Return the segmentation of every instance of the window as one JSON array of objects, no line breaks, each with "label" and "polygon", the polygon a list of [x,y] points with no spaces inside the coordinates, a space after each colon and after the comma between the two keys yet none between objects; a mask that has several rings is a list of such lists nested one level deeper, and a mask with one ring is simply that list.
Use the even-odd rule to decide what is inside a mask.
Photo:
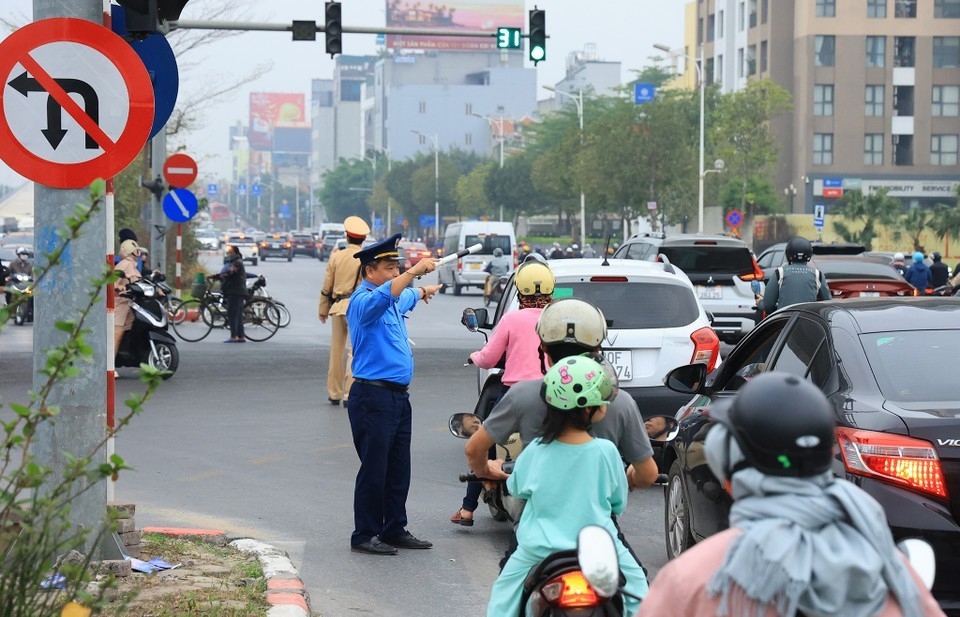
[{"label": "window", "polygon": [[932,93],[932,116],[956,116],[960,115],[960,86],[954,85],[950,86],[933,86]]},{"label": "window", "polygon": [[706,58],[705,61],[705,75],[706,83],[708,86],[713,84],[714,82],[715,63],[714,58]]},{"label": "window", "polygon": [[768,16],[769,0],[761,0],[761,23],[766,24],[768,20]]},{"label": "window", "polygon": [[738,6],[738,31],[744,31],[745,27],[746,19],[746,8],[744,2],[740,2]]},{"label": "window", "polygon": [[465,106],[465,115],[472,115],[473,111],[472,110],[472,103],[466,103]]},{"label": "window", "polygon": [[894,0],[895,6],[895,18],[916,18],[916,10],[917,0]]},{"label": "window", "polygon": [[867,86],[863,99],[864,104],[863,111],[863,115],[868,116],[883,116],[883,86]]},{"label": "window", "polygon": [[424,101],[420,101],[419,104],[419,113],[421,114],[425,114],[426,112],[426,102]]},{"label": "window", "polygon": [[864,142],[864,166],[879,166],[883,164],[883,134],[866,134]]},{"label": "window", "polygon": [[893,143],[893,157],[892,155],[893,164],[897,166],[913,166],[913,149],[912,145],[913,139],[913,135],[893,135],[892,139]]},{"label": "window", "polygon": [[786,372],[805,379],[810,379],[819,389],[824,387],[834,365],[827,340],[827,334],[821,325],[808,319],[801,318],[797,320],[788,334],[784,344],[773,364],[773,370]]},{"label": "window", "polygon": [[894,37],[894,67],[915,67],[915,37]]},{"label": "window", "polygon": [[886,18],[887,14],[887,0],[867,0],[867,18]]},{"label": "window", "polygon": [[958,163],[958,135],[955,134],[951,135],[931,135],[931,165],[942,166],[956,166]]},{"label": "window", "polygon": [[960,36],[953,36],[951,37],[933,37],[933,64],[934,68],[955,68],[960,67]]},{"label": "window", "polygon": [[747,50],[747,75],[755,75],[757,66],[756,65],[756,52],[757,50],[756,45],[750,45]]},{"label": "window", "polygon": [[836,7],[835,0],[816,0],[816,17],[835,17]]},{"label": "window", "polygon": [[866,36],[866,63],[867,67],[885,67],[885,47],[886,37],[882,36]]},{"label": "window", "polygon": [[834,84],[816,84],[814,87],[814,95],[813,112],[815,116],[833,116],[834,88]]},{"label": "window", "polygon": [[708,16],[707,29],[707,41],[710,42],[714,41],[716,32],[716,15],[712,14]]},{"label": "window", "polygon": [[960,0],[935,0],[934,5],[934,18],[960,18]]},{"label": "window", "polygon": [[835,63],[835,37],[832,35],[817,35],[815,38],[815,66],[822,67],[832,67]]},{"label": "window", "polygon": [[470,146],[468,145],[472,145],[472,133],[466,133],[464,139],[464,144]]},{"label": "window", "polygon": [[723,10],[718,11],[718,16],[716,24],[716,38],[722,38],[724,35],[725,20],[724,16],[725,14]]},{"label": "window", "polygon": [[419,145],[425,145],[426,143],[426,136],[422,134],[420,134],[418,135],[419,141]]},{"label": "window", "polygon": [[895,116],[914,116],[914,94],[915,86],[893,86],[893,110]]},{"label": "window", "polygon": [[762,41],[760,48],[760,69],[761,73],[765,73],[768,68],[768,41]]},{"label": "window", "polygon": [[758,15],[757,0],[749,0],[749,27],[754,29],[757,25],[757,19]]},{"label": "window", "polygon": [[723,75],[724,61],[723,63],[724,56],[720,53],[717,57],[716,64],[715,79],[716,83],[722,83],[723,79]]},{"label": "window", "polygon": [[813,164],[824,166],[833,164],[833,133],[818,133],[814,134],[813,145]]},{"label": "window", "polygon": [[737,50],[737,62],[738,78],[743,78],[745,69],[744,50],[742,47]]},{"label": "window", "polygon": [[703,18],[699,18],[697,24],[697,41],[704,41],[703,35],[704,29],[704,22]]}]

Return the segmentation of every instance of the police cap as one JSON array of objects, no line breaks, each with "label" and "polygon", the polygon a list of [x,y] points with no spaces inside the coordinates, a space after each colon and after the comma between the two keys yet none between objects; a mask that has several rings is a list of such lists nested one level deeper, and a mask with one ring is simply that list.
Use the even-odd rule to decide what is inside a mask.
[{"label": "police cap", "polygon": [[365,238],[370,232],[370,227],[363,219],[357,216],[349,216],[344,221],[344,226],[347,236],[361,239]]},{"label": "police cap", "polygon": [[398,233],[390,237],[368,247],[356,253],[355,257],[360,260],[362,267],[376,260],[400,261],[397,245],[402,235]]}]

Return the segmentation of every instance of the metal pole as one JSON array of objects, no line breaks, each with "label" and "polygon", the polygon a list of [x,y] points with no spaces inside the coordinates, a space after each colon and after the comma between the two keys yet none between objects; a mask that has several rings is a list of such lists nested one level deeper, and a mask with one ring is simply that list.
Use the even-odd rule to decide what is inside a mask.
[{"label": "metal pole", "polygon": [[[583,92],[581,88],[578,92],[577,102],[578,108],[581,153],[580,154],[582,161],[582,151],[584,140],[584,121],[583,98]],[[581,246],[585,241],[585,196],[581,182],[580,201],[580,232],[581,230],[580,240]]]},{"label": "metal pole", "polygon": [[439,242],[440,217],[439,210],[439,159],[438,134],[433,135],[435,154],[435,232],[434,241]]},{"label": "metal pole", "polygon": [[705,83],[702,66],[704,62],[704,48],[701,43],[700,50],[699,63],[696,65],[699,84],[699,164],[698,169],[699,173],[698,182],[698,233],[703,233],[704,227],[704,180],[705,176],[704,167],[704,153],[705,147],[704,138],[705,108]]}]

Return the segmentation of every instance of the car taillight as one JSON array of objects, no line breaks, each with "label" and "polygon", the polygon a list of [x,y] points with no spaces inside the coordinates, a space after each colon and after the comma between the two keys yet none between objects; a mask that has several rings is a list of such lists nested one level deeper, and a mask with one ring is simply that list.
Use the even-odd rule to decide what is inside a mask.
[{"label": "car taillight", "polygon": [[836,429],[836,434],[845,466],[850,473],[866,477],[872,477],[947,499],[947,493],[939,457],[932,444],[923,440],[893,434],[841,427]]},{"label": "car taillight", "polygon": [[707,364],[707,372],[712,371],[716,365],[719,356],[720,348],[720,341],[713,329],[709,327],[703,327],[692,333],[690,337],[695,346],[690,364],[699,363]]},{"label": "car taillight", "polygon": [[753,263],[753,268],[752,272],[747,272],[739,275],[739,278],[744,281],[748,281],[748,282],[756,280],[762,282],[765,276],[763,271],[760,267],[756,259],[752,259]]},{"label": "car taillight", "polygon": [[283,245],[287,248],[291,248],[291,246],[292,246],[290,242],[288,242]]},{"label": "car taillight", "polygon": [[549,581],[541,587],[541,595],[550,603],[561,607],[572,608],[598,606],[599,598],[580,571],[578,570],[565,573]]}]

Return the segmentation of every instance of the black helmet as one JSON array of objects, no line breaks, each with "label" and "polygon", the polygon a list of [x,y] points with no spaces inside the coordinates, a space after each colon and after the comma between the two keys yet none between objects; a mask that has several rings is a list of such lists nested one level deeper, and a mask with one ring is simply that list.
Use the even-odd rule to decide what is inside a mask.
[{"label": "black helmet", "polygon": [[[745,465],[750,466],[767,475],[790,477],[808,477],[818,475],[830,470],[835,440],[835,418],[830,403],[822,392],[810,382],[793,375],[775,371],[760,374],[743,386],[735,396],[710,407],[709,416],[727,427],[742,451],[746,460]],[[730,469],[728,474],[732,474],[738,469]]]},{"label": "black helmet", "polygon": [[932,254],[932,258],[934,262],[940,262],[942,258],[941,254],[938,252],[933,252]]},{"label": "black helmet", "polygon": [[788,263],[801,262],[807,263],[812,257],[812,246],[809,240],[805,238],[797,236],[790,239],[786,246],[785,252]]}]

